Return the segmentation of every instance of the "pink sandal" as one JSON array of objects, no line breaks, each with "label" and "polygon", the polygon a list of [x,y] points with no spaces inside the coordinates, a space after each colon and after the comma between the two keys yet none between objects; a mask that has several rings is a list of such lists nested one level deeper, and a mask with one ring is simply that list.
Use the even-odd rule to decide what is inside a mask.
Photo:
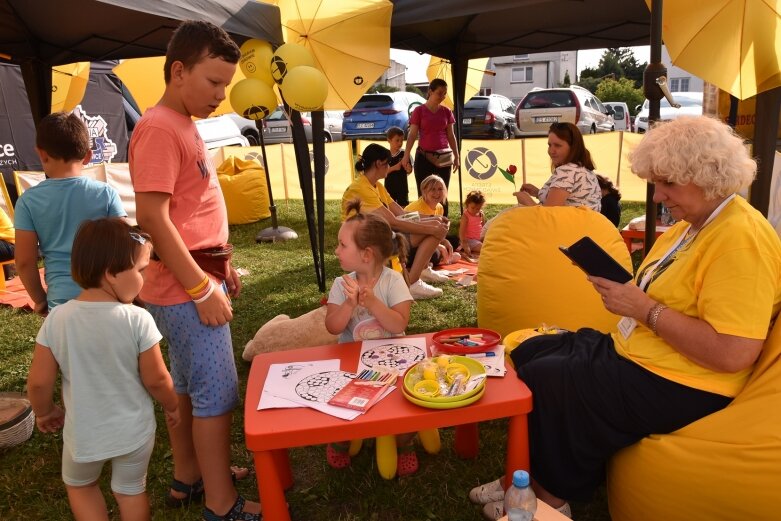
[{"label": "pink sandal", "polygon": [[417,472],[419,468],[419,464],[414,444],[410,442],[410,444],[403,446],[397,448],[398,455],[397,462],[397,473],[398,477],[403,477],[411,475]]},{"label": "pink sandal", "polygon": [[326,456],[327,462],[332,468],[339,469],[343,469],[351,465],[351,460],[349,452],[350,442],[342,442],[340,443],[329,443],[326,448]]}]

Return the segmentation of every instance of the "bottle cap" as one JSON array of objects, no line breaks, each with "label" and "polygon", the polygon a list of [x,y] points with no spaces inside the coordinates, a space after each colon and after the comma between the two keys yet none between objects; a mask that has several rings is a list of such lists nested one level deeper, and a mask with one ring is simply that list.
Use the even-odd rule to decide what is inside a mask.
[{"label": "bottle cap", "polygon": [[513,474],[512,482],[514,486],[521,488],[529,486],[530,478],[528,472],[524,470],[516,470]]}]

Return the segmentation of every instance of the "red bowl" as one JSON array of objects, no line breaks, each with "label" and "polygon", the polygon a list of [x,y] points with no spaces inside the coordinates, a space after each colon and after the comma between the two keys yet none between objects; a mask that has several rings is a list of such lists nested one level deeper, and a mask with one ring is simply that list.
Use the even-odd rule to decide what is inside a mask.
[{"label": "red bowl", "polygon": [[[479,353],[485,352],[498,345],[501,340],[501,336],[496,332],[492,330],[481,328],[455,328],[444,330],[434,334],[432,338],[437,351],[439,352],[460,354]],[[455,343],[448,343],[443,340],[461,335],[482,335],[482,338],[473,341],[480,343],[476,346],[467,346]]]}]

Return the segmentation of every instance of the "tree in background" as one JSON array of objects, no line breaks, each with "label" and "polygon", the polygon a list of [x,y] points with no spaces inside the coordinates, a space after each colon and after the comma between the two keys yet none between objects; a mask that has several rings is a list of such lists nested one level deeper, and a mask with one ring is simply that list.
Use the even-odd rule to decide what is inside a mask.
[{"label": "tree in background", "polygon": [[628,78],[619,78],[618,80],[607,78],[600,82],[596,89],[595,95],[602,101],[610,101],[625,102],[629,109],[630,115],[636,115],[635,107],[642,104],[644,100],[644,95],[641,88],[636,88],[634,82]]},{"label": "tree in background", "polygon": [[571,84],[571,80],[568,69],[565,73],[563,80],[559,86],[562,87],[569,87]]},{"label": "tree in background", "polygon": [[[634,88],[641,88],[644,68],[648,65],[645,63],[639,64],[631,49],[627,48],[608,48],[603,53],[600,59],[599,65],[595,68],[586,68],[581,71],[580,79],[577,84],[584,87],[595,93],[599,84],[606,78],[626,78],[632,81]],[[633,109],[635,105],[629,105]],[[610,101],[620,101],[611,99]]]}]

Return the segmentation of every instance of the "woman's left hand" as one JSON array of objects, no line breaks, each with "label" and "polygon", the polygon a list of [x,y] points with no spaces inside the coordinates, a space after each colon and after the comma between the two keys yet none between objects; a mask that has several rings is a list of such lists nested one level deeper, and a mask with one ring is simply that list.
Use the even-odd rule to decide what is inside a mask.
[{"label": "woman's left hand", "polygon": [[599,277],[591,276],[587,277],[601,297],[604,305],[607,310],[617,315],[621,316],[632,317],[639,321],[644,322],[648,312],[655,302],[632,281],[623,284]]},{"label": "woman's left hand", "polygon": [[457,172],[458,169],[460,165],[460,159],[457,154],[454,154],[454,158],[453,162],[452,169],[453,172]]},{"label": "woman's left hand", "polygon": [[523,191],[518,191],[513,193],[517,200],[519,205],[526,206],[533,206],[537,204],[527,192]]}]

